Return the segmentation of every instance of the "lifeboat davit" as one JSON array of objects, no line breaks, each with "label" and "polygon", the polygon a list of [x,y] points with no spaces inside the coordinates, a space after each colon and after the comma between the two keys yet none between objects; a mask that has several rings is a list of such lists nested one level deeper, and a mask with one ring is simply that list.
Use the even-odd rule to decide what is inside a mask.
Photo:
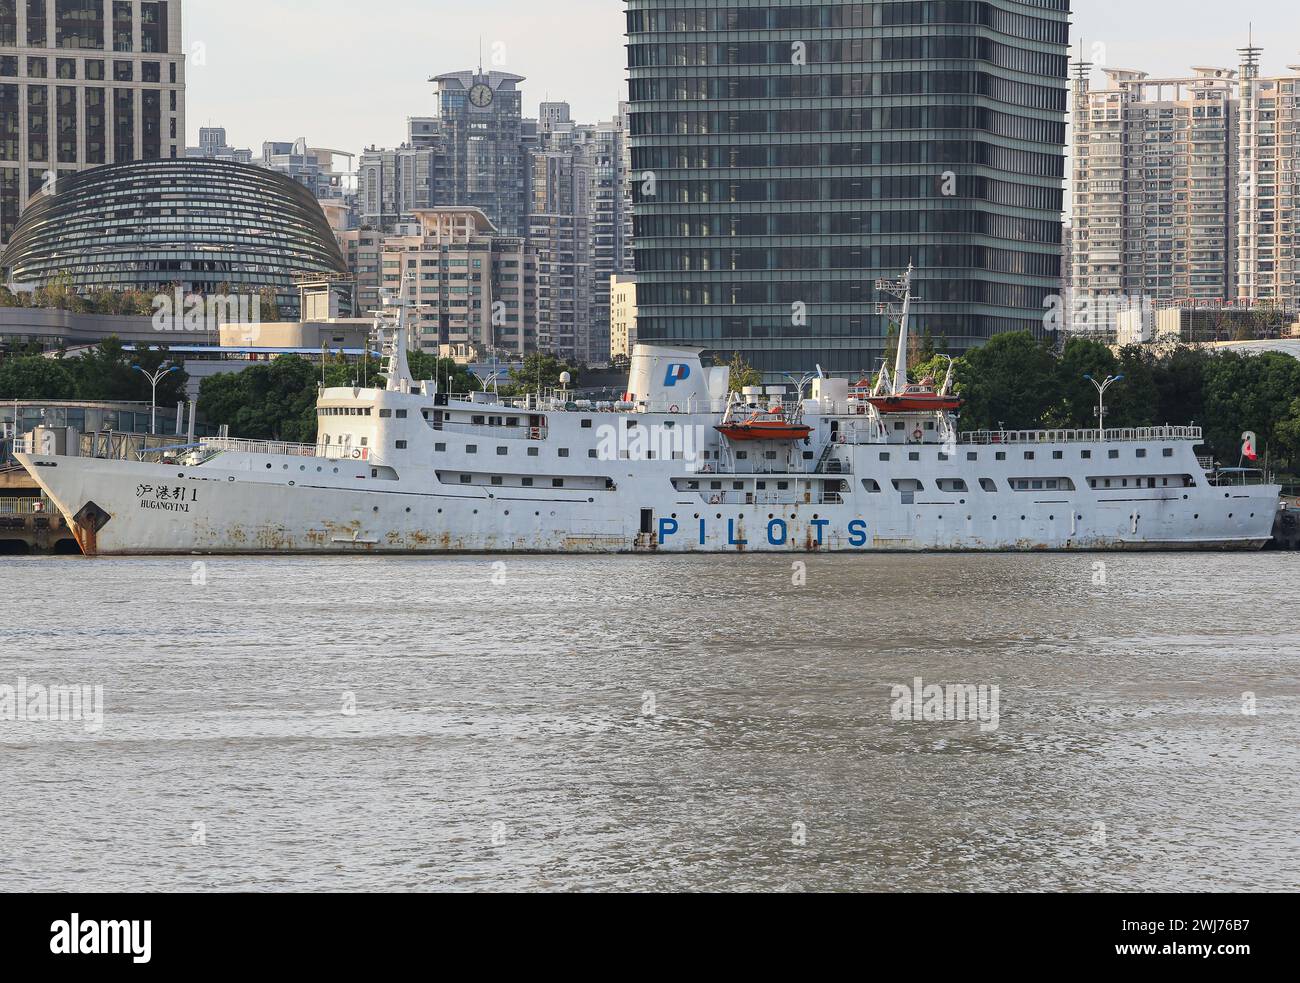
[{"label": "lifeboat davit", "polygon": [[732,441],[796,441],[808,439],[812,432],[812,427],[802,424],[790,423],[778,414],[767,416],[758,414],[745,421],[724,423],[714,429]]}]

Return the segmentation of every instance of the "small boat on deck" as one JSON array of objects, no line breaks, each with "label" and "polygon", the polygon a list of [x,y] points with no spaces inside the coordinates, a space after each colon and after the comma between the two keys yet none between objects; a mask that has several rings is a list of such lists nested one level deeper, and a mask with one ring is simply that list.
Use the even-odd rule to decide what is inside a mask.
[{"label": "small boat on deck", "polygon": [[918,385],[907,385],[900,393],[866,396],[866,400],[883,414],[921,412],[957,412],[962,406],[964,401],[961,397],[938,389],[934,378],[927,378]]},{"label": "small boat on deck", "polygon": [[728,422],[714,428],[728,440],[741,442],[752,441],[798,441],[808,439],[813,431],[813,427],[800,423],[795,423],[788,420],[785,414],[779,411],[756,413],[747,420]]}]

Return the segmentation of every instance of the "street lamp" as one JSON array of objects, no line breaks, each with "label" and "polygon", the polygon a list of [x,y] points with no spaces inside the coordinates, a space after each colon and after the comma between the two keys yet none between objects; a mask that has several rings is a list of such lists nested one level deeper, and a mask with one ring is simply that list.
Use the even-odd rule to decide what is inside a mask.
[{"label": "street lamp", "polygon": [[151,411],[150,436],[156,435],[156,395],[158,383],[169,374],[180,370],[178,365],[165,369],[161,369],[153,375],[139,365],[132,365],[133,369],[142,373],[150,382],[152,391],[151,400]]},{"label": "street lamp", "polygon": [[1104,424],[1105,414],[1104,402],[1105,394],[1111,386],[1124,380],[1125,376],[1121,374],[1117,376],[1110,376],[1103,382],[1099,382],[1090,374],[1085,374],[1084,378],[1091,382],[1098,391],[1099,399],[1098,410],[1099,428],[1101,439],[1105,440],[1105,428]]}]

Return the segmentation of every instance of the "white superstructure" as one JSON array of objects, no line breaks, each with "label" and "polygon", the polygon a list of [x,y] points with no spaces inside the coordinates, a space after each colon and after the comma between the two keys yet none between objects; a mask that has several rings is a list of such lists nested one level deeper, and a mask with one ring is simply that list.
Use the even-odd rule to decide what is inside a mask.
[{"label": "white superstructure", "polygon": [[[503,402],[490,392],[455,398],[409,376],[405,301],[396,301],[379,318],[389,369],[386,389],[324,389],[318,401],[319,443],[306,446],[208,439],[170,464],[24,454],[18,456],[67,519],[87,555],[222,553],[623,552],[920,551],[1259,548],[1271,538],[1281,492],[1256,472],[1217,472],[1197,457],[1200,429],[1172,427],[1127,430],[958,433],[955,415],[945,410],[884,411],[876,407],[954,399],[934,385],[910,386],[896,376],[864,391],[845,380],[815,379],[808,394],[762,387],[730,395],[727,368],[704,368],[698,350],[636,346],[627,394],[618,402],[591,403],[562,392]],[[772,440],[746,426],[789,428],[796,436]]]}]

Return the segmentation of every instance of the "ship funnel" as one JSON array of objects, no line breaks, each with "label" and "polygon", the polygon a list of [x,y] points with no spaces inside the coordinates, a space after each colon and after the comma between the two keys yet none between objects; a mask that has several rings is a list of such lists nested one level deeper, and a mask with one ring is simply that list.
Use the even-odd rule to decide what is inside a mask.
[{"label": "ship funnel", "polygon": [[636,345],[632,356],[628,392],[630,401],[653,412],[684,412],[707,412],[713,400],[714,376],[727,371],[723,369],[705,370],[700,359],[702,349]]}]

